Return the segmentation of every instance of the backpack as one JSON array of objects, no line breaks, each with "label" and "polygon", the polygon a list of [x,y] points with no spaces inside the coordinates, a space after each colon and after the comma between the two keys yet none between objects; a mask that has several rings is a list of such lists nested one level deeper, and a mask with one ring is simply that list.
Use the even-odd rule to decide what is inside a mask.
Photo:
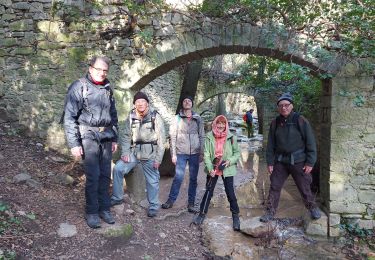
[{"label": "backpack", "polygon": [[[160,113],[156,110],[153,110],[151,113],[151,122],[152,128],[155,132],[155,122],[157,112],[158,114]],[[130,128],[132,127],[134,119],[132,117],[130,123]]]},{"label": "backpack", "polygon": [[243,120],[243,121],[247,122],[247,114],[245,113],[242,118]]},{"label": "backpack", "polygon": [[[300,115],[299,113],[294,112],[292,119],[292,123],[296,125],[297,127],[297,129],[301,135],[303,140],[305,141],[305,132],[302,130],[304,126],[304,122],[305,123],[303,119]],[[277,126],[279,125],[281,120],[281,116],[280,115],[275,118],[277,119],[273,119],[271,123],[271,128],[275,136],[276,132]],[[275,137],[273,138],[276,139]]]}]

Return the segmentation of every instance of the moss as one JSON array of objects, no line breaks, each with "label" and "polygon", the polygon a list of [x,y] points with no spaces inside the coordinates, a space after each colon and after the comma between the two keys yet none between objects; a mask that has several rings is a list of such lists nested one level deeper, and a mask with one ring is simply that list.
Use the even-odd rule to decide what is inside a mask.
[{"label": "moss", "polygon": [[85,60],[86,60],[87,56],[87,49],[80,47],[76,48],[73,48],[69,49],[68,56],[69,61],[75,64],[77,64]]},{"label": "moss", "polygon": [[122,226],[117,228],[111,228],[105,231],[104,234],[105,237],[122,237],[129,240],[133,233],[133,228],[131,224],[126,224]]},{"label": "moss", "polygon": [[49,78],[48,78],[43,77],[39,78],[39,83],[42,85],[53,85],[53,83],[51,79]]}]

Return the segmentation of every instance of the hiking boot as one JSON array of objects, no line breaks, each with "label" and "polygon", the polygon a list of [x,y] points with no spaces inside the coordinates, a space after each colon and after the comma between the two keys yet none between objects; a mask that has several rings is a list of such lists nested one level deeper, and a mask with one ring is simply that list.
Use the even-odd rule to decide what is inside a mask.
[{"label": "hiking boot", "polygon": [[266,212],[266,214],[261,217],[260,220],[262,222],[266,223],[270,221],[271,219],[272,221],[274,217],[273,214],[269,213],[271,212]]},{"label": "hiking boot", "polygon": [[156,216],[158,211],[155,209],[149,209],[147,215],[148,217],[152,218]]},{"label": "hiking boot", "polygon": [[99,217],[105,222],[109,224],[114,224],[115,222],[114,218],[111,213],[110,211],[102,211],[99,213]]},{"label": "hiking boot", "polygon": [[192,219],[192,223],[198,226],[200,226],[203,222],[205,218],[205,214],[201,213],[197,214],[199,215],[194,216],[193,221]]},{"label": "hiking boot", "polygon": [[89,227],[94,229],[99,228],[101,227],[100,222],[99,215],[97,214],[86,214],[85,218],[88,226],[89,226]]},{"label": "hiking boot", "polygon": [[315,207],[316,208],[310,209],[310,214],[312,219],[316,220],[320,218],[321,218],[321,214],[319,208]]},{"label": "hiking boot", "polygon": [[168,209],[173,207],[173,200],[172,202],[169,198],[164,204],[163,203],[161,207],[164,209]]},{"label": "hiking boot", "polygon": [[110,203],[111,207],[116,206],[114,205],[119,205],[123,203],[123,200],[117,200],[111,199]]},{"label": "hiking boot", "polygon": [[192,213],[196,213],[197,211],[195,207],[194,203],[188,203],[188,208],[187,206],[188,212]]},{"label": "hiking boot", "polygon": [[233,230],[236,231],[240,231],[240,222],[239,215],[237,214],[232,214],[233,224]]}]

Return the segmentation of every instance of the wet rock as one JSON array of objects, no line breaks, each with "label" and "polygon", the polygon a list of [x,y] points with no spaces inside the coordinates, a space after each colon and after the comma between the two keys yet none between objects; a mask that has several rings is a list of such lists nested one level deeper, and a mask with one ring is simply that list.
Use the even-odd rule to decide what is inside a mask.
[{"label": "wet rock", "polygon": [[13,177],[13,182],[16,183],[21,183],[25,182],[30,179],[31,179],[31,176],[29,174],[25,173],[21,173],[16,175]]},{"label": "wet rock", "polygon": [[272,233],[277,234],[279,231],[277,224],[273,221],[271,221],[267,223],[260,222],[260,217],[255,217],[241,221],[241,231],[255,238],[262,237],[272,232]]},{"label": "wet rock", "polygon": [[59,237],[71,237],[76,235],[77,234],[77,230],[75,225],[72,225],[68,223],[61,223],[57,232]]}]

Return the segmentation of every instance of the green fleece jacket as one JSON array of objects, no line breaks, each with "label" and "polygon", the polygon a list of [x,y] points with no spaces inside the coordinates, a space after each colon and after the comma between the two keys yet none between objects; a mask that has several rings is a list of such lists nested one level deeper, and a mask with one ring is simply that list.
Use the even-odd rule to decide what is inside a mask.
[{"label": "green fleece jacket", "polygon": [[[237,137],[232,134],[228,132],[225,144],[224,145],[223,157],[222,158],[224,161],[229,160],[230,162],[230,166],[225,168],[223,172],[223,177],[236,176],[236,165],[240,157],[239,146],[238,147]],[[207,174],[214,169],[213,162],[215,158],[215,139],[212,131],[206,135],[204,149],[204,156],[205,170]]]}]

